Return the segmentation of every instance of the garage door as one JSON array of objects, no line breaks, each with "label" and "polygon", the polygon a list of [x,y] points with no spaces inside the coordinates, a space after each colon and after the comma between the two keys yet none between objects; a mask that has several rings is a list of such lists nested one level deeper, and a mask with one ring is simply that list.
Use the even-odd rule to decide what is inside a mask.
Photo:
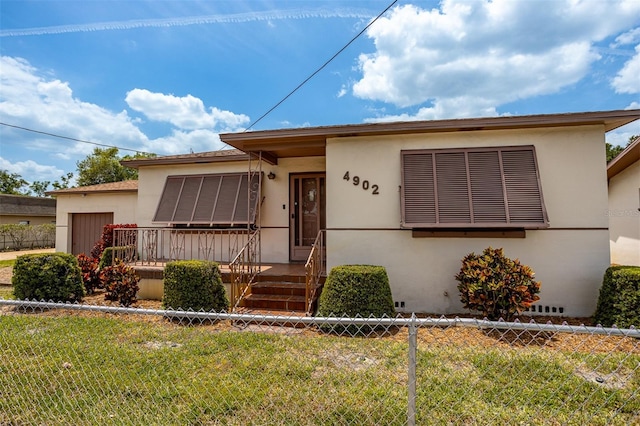
[{"label": "garage door", "polygon": [[72,214],[72,253],[75,255],[82,253],[89,255],[95,243],[100,239],[104,225],[113,224],[113,212],[109,213],[78,213]]}]

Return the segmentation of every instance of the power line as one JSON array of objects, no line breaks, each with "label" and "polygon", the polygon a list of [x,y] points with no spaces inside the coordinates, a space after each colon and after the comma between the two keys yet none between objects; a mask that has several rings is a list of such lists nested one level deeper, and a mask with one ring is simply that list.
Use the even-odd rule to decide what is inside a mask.
[{"label": "power line", "polygon": [[310,75],[276,104],[256,120],[249,125],[244,131],[245,133],[263,119],[284,102],[304,85],[317,74],[322,70],[340,54],[345,50],[369,28],[374,23],[387,12],[390,8],[396,4],[398,0],[395,0],[390,4],[355,36],[336,53],[321,66]]},{"label": "power line", "polygon": [[84,143],[104,147],[111,148],[115,148],[119,150],[151,155],[153,155],[153,153],[126,148],[119,147],[117,146],[88,141],[70,137],[55,134],[23,127],[2,122],[0,122],[0,126],[1,125],[22,130],[30,132],[44,135],[57,138],[64,139],[76,142]]}]

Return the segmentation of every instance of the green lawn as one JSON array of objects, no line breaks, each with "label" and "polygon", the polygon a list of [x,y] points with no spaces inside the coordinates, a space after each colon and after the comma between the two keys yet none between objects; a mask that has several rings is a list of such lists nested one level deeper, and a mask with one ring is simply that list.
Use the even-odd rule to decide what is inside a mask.
[{"label": "green lawn", "polygon": [[[138,424],[153,425],[176,424],[210,425],[285,424],[317,424],[400,425],[406,422],[407,392],[407,347],[405,330],[395,337],[370,339],[326,336],[310,331],[288,334],[239,332],[226,323],[210,326],[182,326],[153,319],[128,320],[110,316],[80,317],[50,317],[38,314],[0,316],[0,424]],[[638,390],[640,386],[639,355],[623,351],[606,354],[554,351],[537,348],[510,348],[484,347],[468,342],[442,340],[418,347],[416,424],[637,424],[640,405]],[[627,374],[616,387],[601,386],[576,373],[577,365],[585,371],[598,369],[601,374]],[[428,336],[431,330],[419,331]]]},{"label": "green lawn", "polygon": [[10,259],[8,260],[0,260],[0,268],[9,267],[13,267],[15,263],[15,259]]},{"label": "green lawn", "polygon": [[7,299],[13,299],[13,287],[9,286],[0,286],[0,298]]}]

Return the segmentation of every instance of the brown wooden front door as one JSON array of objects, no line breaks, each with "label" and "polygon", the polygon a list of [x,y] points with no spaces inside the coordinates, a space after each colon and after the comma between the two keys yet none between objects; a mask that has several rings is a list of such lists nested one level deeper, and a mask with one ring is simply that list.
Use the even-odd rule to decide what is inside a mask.
[{"label": "brown wooden front door", "polygon": [[113,224],[113,213],[74,213],[72,216],[72,254],[76,255],[82,253],[89,255],[94,245],[101,237],[104,225]]},{"label": "brown wooden front door", "polygon": [[326,204],[325,173],[309,173],[305,174],[290,174],[290,261],[303,261],[307,260],[314,242],[320,230],[326,228],[325,211]]}]

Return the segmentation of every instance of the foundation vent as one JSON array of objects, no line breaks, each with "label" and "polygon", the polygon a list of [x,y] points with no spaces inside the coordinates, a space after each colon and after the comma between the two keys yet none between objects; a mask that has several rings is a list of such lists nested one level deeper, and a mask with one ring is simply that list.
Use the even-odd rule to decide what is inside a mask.
[{"label": "foundation vent", "polygon": [[530,312],[535,314],[548,315],[561,315],[565,313],[565,308],[563,307],[544,305],[533,305],[528,309],[523,312]]}]

